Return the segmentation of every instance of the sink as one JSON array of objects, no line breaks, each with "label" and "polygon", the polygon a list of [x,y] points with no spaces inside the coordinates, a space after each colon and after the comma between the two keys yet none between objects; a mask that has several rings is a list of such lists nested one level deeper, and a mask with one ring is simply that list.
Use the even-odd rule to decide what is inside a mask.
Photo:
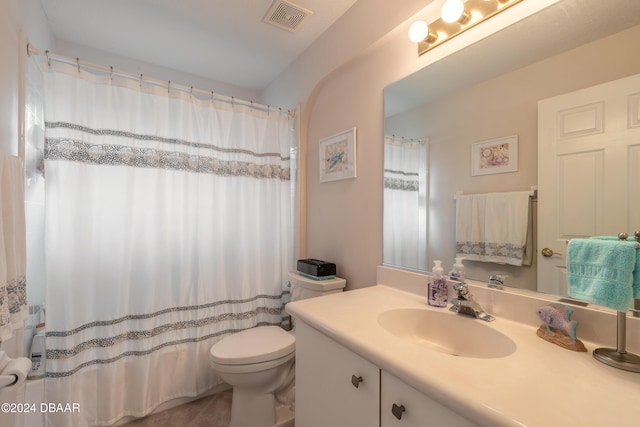
[{"label": "sink", "polygon": [[474,318],[453,313],[446,311],[440,312],[433,310],[404,308],[388,310],[378,315],[378,323],[385,330],[395,336],[425,349],[433,350],[455,356],[474,358],[496,358],[505,357],[513,353],[516,349],[515,343],[508,337],[487,324]]}]

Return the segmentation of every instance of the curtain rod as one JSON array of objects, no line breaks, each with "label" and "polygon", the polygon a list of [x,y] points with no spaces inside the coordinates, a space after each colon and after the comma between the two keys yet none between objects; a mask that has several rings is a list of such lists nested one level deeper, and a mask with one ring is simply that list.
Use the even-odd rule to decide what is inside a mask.
[{"label": "curtain rod", "polygon": [[286,110],[268,105],[259,104],[252,101],[247,101],[236,98],[218,94],[213,91],[208,91],[188,86],[173,83],[170,81],[165,81],[146,77],[142,74],[138,75],[121,70],[116,70],[112,66],[108,67],[88,62],[81,62],[79,58],[74,59],[62,55],[54,54],[47,50],[41,50],[27,43],[27,56],[45,56],[49,65],[52,60],[62,63],[77,66],[79,71],[81,67],[90,70],[100,71],[112,75],[167,88],[167,91],[176,90],[191,94],[197,93],[211,98],[220,101],[232,104],[239,104],[262,111],[269,112],[273,111],[285,114],[291,117],[295,117],[295,110]]},{"label": "curtain rod", "polygon": [[388,135],[384,135],[384,137],[392,140],[392,142],[398,142],[402,144],[409,144],[413,143],[423,145],[425,145],[430,142],[430,138],[429,137],[417,138],[406,138],[401,136],[397,136],[394,134],[390,135],[386,134]]}]

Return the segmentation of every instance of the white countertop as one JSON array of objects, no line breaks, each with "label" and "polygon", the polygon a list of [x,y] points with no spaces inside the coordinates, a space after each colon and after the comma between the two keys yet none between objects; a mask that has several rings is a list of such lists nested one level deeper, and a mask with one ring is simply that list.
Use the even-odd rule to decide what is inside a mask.
[{"label": "white countertop", "polygon": [[[386,331],[378,324],[377,317],[384,311],[397,308],[415,308],[435,310],[455,316],[461,316],[445,309],[428,306],[425,297],[381,285],[289,303],[286,311],[299,321],[303,321],[423,393],[480,426],[515,426],[540,427],[597,426],[640,427],[640,373],[632,373],[610,367],[595,360],[590,352],[602,345],[583,341],[589,352],[572,352],[538,338],[534,327],[497,317],[495,321],[482,323],[505,334],[515,342],[517,349],[510,355],[502,358],[484,359],[454,356],[421,348]],[[466,315],[468,322],[483,322]]]}]

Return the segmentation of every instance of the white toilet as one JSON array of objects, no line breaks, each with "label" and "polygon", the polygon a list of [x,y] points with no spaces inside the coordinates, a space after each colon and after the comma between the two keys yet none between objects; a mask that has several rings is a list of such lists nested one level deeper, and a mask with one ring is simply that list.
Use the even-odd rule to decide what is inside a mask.
[{"label": "white toilet", "polygon": [[[259,326],[226,337],[212,346],[210,353],[213,369],[220,375],[222,379],[233,387],[233,392],[230,427],[270,427],[287,425],[294,417],[289,409],[293,395],[295,336],[293,331],[288,332],[278,326]],[[324,280],[316,280],[305,277],[297,273],[289,272],[289,279],[291,286],[291,301],[321,296],[344,291],[346,280],[339,278]]]}]

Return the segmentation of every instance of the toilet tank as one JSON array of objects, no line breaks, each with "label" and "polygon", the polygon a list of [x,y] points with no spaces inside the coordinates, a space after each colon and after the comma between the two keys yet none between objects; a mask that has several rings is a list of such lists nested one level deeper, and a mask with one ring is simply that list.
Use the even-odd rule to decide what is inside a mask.
[{"label": "toilet tank", "polygon": [[342,292],[346,284],[346,280],[338,277],[332,279],[320,280],[316,280],[303,276],[296,272],[289,272],[289,281],[291,286],[290,291],[290,301],[294,301]]}]

